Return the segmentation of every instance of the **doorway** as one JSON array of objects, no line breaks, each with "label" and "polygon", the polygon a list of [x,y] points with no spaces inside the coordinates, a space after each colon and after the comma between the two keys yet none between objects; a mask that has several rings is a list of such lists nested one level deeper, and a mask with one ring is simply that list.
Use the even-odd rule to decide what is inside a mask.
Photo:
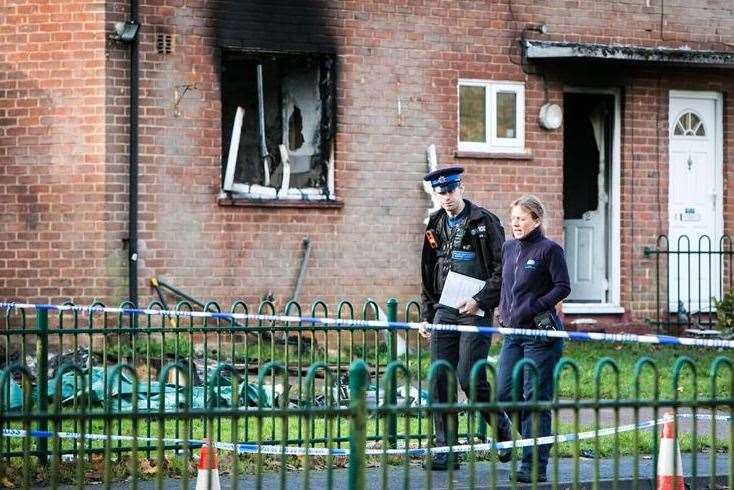
[{"label": "doorway", "polygon": [[614,246],[614,203],[615,131],[617,108],[614,93],[574,92],[564,92],[564,239],[571,284],[571,295],[564,301],[571,303],[602,306],[616,303],[612,288],[616,273]]}]

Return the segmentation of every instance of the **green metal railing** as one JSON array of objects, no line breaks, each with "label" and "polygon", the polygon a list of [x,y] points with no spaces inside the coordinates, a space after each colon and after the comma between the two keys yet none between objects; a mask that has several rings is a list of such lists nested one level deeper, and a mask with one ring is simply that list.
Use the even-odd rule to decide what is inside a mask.
[{"label": "green metal railing", "polygon": [[[482,411],[506,410],[519,428],[521,412],[529,413],[537,436],[537,413],[551,410],[555,438],[548,475],[553,487],[647,486],[656,476],[659,431],[653,422],[669,410],[676,416],[676,435],[684,455],[684,470],[692,489],[732,483],[734,431],[730,419],[734,410],[734,371],[730,351],[691,349],[668,359],[666,348],[647,347],[650,355],[640,355],[632,365],[603,356],[590,359],[563,357],[555,368],[555,397],[550,401],[477,402],[474,388],[465,400],[442,404],[421,402],[421,390],[428,391],[438,369],[449,369],[449,385],[457,386],[453,369],[440,362],[430,365],[425,347],[414,331],[399,337],[397,331],[374,327],[347,327],[337,330],[263,322],[249,323],[213,318],[168,318],[97,313],[8,310],[0,331],[0,485],[8,482],[18,487],[76,485],[129,481],[133,488],[179,484],[186,489],[196,477],[194,463],[201,441],[230,444],[240,452],[219,448],[222,476],[232,488],[365,488],[366,483],[384,488],[463,488],[515,486],[521,453],[516,447],[511,464],[499,464],[479,428]],[[421,469],[422,451],[432,446],[431,415],[437,412],[460,412],[459,438],[468,448],[455,448],[465,461],[463,469],[444,474]],[[494,386],[495,367],[483,360],[471,372],[472,388],[483,369]],[[355,308],[344,301],[336,309],[339,318],[353,319]],[[514,382],[518,388],[524,366],[533,374],[533,365],[527,359],[515,367]],[[369,301],[362,309],[362,318],[375,317],[378,304]],[[328,307],[320,301],[311,306],[311,315],[328,316]],[[399,305],[393,299],[386,304],[388,319],[395,321]],[[410,302],[404,311],[406,320],[418,317],[418,305]],[[292,302],[283,313],[301,316],[301,306]],[[262,303],[257,311],[274,314],[273,304]],[[230,311],[248,311],[245,303],[236,303]],[[302,455],[292,455],[285,448],[301,448]],[[208,303],[207,311],[220,311],[215,303]],[[574,435],[591,431],[585,440]],[[615,344],[604,345],[612,355]]]},{"label": "green metal railing", "polygon": [[[249,388],[240,393],[242,404],[253,406],[257,403],[254,384],[259,369],[264,361],[279,361],[288,375],[289,383],[279,382],[274,372],[269,375],[264,387],[268,405],[278,398],[295,401],[306,399],[305,373],[315,363],[324,363],[331,369],[330,386],[323,388],[324,374],[318,374],[320,389],[319,403],[329,394],[337,406],[343,406],[348,400],[343,399],[349,385],[347,370],[353,360],[363,358],[369,363],[372,382],[368,390],[372,405],[381,404],[385,396],[381,376],[389,362],[399,359],[418,372],[425,372],[429,363],[427,348],[416,332],[398,332],[382,327],[346,327],[337,331],[321,327],[260,321],[255,322],[189,317],[166,318],[158,315],[136,315],[70,311],[8,309],[3,312],[3,323],[0,327],[0,367],[30,359],[33,345],[38,363],[37,398],[44,409],[55,385],[46,378],[50,361],[52,375],[65,363],[79,364],[84,369],[86,397],[73,403],[87,403],[87,409],[99,403],[109,377],[107,366],[124,363],[133,367],[139,378],[140,388],[144,393],[155,393],[162,366],[171,363],[179,367],[169,370],[168,384],[181,387],[166,394],[178,406],[189,396],[193,407],[209,407],[213,387],[229,381],[231,370],[223,372],[222,378],[214,378],[214,367],[226,364],[241,372]],[[377,303],[370,300],[357,309],[352,302],[342,301],[336,307],[336,318],[348,320],[377,318],[381,311]],[[307,309],[293,301],[284,306],[283,314],[300,316],[304,311],[314,317],[327,317],[332,313],[324,302],[316,301]],[[420,375],[407,393],[425,403],[427,396],[424,378]],[[368,424],[368,440],[382,440],[383,420],[373,419]],[[349,441],[344,420],[337,420],[334,439],[340,447]],[[154,396],[141,397],[137,405],[141,411],[154,412],[160,403]],[[424,442],[426,436],[426,419],[421,416],[409,438]],[[416,302],[407,302],[402,316],[406,321],[420,318],[420,308]],[[304,439],[304,423],[300,420],[290,435],[289,444],[302,444]],[[398,321],[398,302],[392,298],[386,302],[386,320]],[[259,314],[276,315],[274,303],[265,301],[254,310]],[[65,387],[71,392],[78,392],[80,381],[68,372]],[[248,305],[237,300],[228,311],[235,313],[249,313]],[[232,393],[227,392],[214,401],[214,406],[232,403]],[[194,310],[190,303],[182,302],[175,306],[176,311],[185,312]],[[203,311],[222,312],[220,306],[214,302],[207,302]],[[182,424],[176,423],[173,429],[176,437],[186,437]],[[130,406],[130,396],[113,406],[118,411]],[[246,426],[242,435],[246,442],[254,439],[250,427]],[[215,438],[222,433],[222,421],[216,421],[213,429]],[[394,444],[398,437],[393,418],[389,424]],[[125,444],[114,444],[113,451],[128,450]],[[163,309],[160,303],[152,302],[147,309]],[[315,441],[322,442],[324,436],[312,435]],[[270,423],[270,435],[274,439],[274,424]],[[128,309],[132,304],[124,302],[119,307]],[[209,435],[207,427],[202,427],[204,437]],[[143,429],[146,435],[152,434],[148,426]],[[283,389],[284,384],[290,386],[287,394]],[[41,443],[40,453],[47,452]],[[92,307],[105,307],[100,302]]]}]

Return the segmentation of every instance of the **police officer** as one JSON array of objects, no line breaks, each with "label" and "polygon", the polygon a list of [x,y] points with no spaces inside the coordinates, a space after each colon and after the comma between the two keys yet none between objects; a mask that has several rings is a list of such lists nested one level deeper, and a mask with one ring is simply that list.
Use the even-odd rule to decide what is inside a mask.
[{"label": "police officer", "polygon": [[[499,219],[487,210],[463,198],[464,186],[461,180],[464,169],[456,165],[432,171],[423,178],[431,184],[442,208],[430,216],[424,239],[421,262],[422,280],[422,321],[436,324],[487,325],[491,323],[493,309],[499,305],[501,278],[501,253],[505,234]],[[422,336],[430,338],[432,362],[443,359],[455,368],[459,384],[464,392],[469,396],[471,369],[476,362],[487,358],[491,338],[487,334],[434,330],[425,327],[420,330]],[[483,288],[476,294],[459,302],[456,309],[438,303],[449,270],[485,281]],[[435,445],[442,446],[457,444],[458,414],[435,413],[433,418],[435,430]],[[440,369],[433,385],[432,401],[444,403],[448,401],[447,374],[445,369]],[[459,469],[459,460],[452,454],[441,453],[433,455],[430,468],[434,470],[446,470],[450,466]],[[511,426],[504,412],[495,415],[498,427],[493,438],[500,441],[511,440]],[[476,385],[477,401],[486,402],[491,399],[491,388],[486,377],[486,370],[482,370]],[[511,453],[508,449],[498,452],[500,461],[509,461]],[[491,412],[481,412],[489,424]],[[484,311],[484,317],[476,315],[480,309]]]}]

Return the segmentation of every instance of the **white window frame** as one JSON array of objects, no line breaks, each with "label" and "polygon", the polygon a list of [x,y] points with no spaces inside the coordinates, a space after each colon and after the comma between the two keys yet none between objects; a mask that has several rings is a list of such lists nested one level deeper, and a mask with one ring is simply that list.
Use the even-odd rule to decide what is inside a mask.
[{"label": "white window frame", "polygon": [[[457,86],[457,138],[459,151],[478,152],[525,153],[525,88],[523,82],[479,80],[473,79],[459,79]],[[485,125],[487,136],[485,142],[468,142],[460,140],[460,91],[462,86],[476,86],[485,88]],[[496,136],[496,97],[498,92],[513,92],[516,96],[516,138],[501,138]]]}]

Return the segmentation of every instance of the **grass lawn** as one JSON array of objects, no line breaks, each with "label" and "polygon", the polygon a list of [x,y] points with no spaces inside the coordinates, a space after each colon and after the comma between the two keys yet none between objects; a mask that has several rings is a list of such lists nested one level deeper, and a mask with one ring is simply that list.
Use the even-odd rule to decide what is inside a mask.
[{"label": "grass lawn", "polygon": [[[719,368],[715,380],[715,390],[712,394],[712,365],[715,358],[724,356],[730,363],[734,363],[731,351],[677,346],[666,346],[625,343],[585,342],[566,342],[563,356],[573,360],[579,367],[579,384],[578,397],[583,398],[595,398],[597,392],[600,399],[613,399],[617,397],[624,399],[635,398],[635,366],[639,359],[646,357],[652,359],[657,367],[658,375],[659,399],[672,399],[674,390],[673,381],[674,366],[679,362],[690,360],[692,366],[686,362],[680,371],[679,383],[677,387],[678,396],[680,400],[690,399],[696,396],[700,399],[712,398],[712,396],[730,399],[734,398],[734,373],[724,365]],[[639,373],[640,399],[654,399],[654,385],[655,377],[652,369],[646,366]],[[572,398],[577,394],[573,375],[569,370],[562,378],[559,387],[559,395],[564,398]],[[607,365],[598,374],[596,368],[602,358],[610,358],[619,369],[619,377],[615,374],[614,369]]]},{"label": "grass lawn", "polygon": [[[569,359],[579,368],[578,388],[573,371],[569,368],[565,369],[557,388],[560,398],[607,399],[624,399],[635,398],[635,365],[643,357],[651,359],[656,366],[659,398],[673,399],[673,375],[675,363],[687,358],[693,364],[683,363],[676,392],[681,400],[689,399],[695,395],[700,399],[712,397],[711,370],[714,359],[721,356],[734,364],[734,357],[730,351],[720,349],[628,343],[565,341],[564,357]],[[312,350],[302,348],[300,356],[296,345],[287,347],[266,341],[250,342],[245,349],[241,344],[221,349],[216,356],[223,362],[245,363],[252,367],[261,366],[270,360],[283,362],[292,367],[299,365],[305,369],[312,362],[323,361],[333,367],[337,365],[346,370],[353,358],[363,358],[372,369],[378,365],[383,369],[390,361],[381,333],[369,332],[364,335],[360,333],[345,334],[342,340],[341,356],[334,353],[335,341],[331,339],[328,353],[323,349],[325,342],[321,340],[318,347]],[[190,343],[185,339],[166,339],[164,344],[143,338],[137,341],[135,348],[139,356],[155,358],[178,352],[179,358],[185,358],[190,352]],[[409,367],[414,378],[418,375],[425,381],[429,375],[430,355],[427,346],[423,344],[420,354],[401,355],[397,359]],[[725,364],[718,369],[714,394],[719,397],[733,397],[734,377]],[[640,399],[655,399],[655,375],[651,366],[644,366],[639,373]],[[494,336],[489,357],[495,359],[499,356],[501,338]],[[605,364],[602,370],[597,371],[597,364],[607,357],[614,365]],[[409,345],[415,348],[417,334],[411,331]],[[110,349],[120,352],[119,347],[110,344]],[[212,349],[217,343],[210,340],[209,345]],[[122,348],[128,356],[130,348]],[[618,377],[613,366],[618,367]]]},{"label": "grass lawn", "polygon": [[[563,370],[557,390],[560,398],[601,399],[635,399],[635,382],[639,376],[640,400],[655,400],[655,374],[653,369],[646,365],[635,375],[636,363],[642,358],[650,358],[657,369],[658,399],[673,399],[675,390],[680,401],[693,399],[695,382],[695,396],[699,399],[712,399],[712,363],[718,357],[725,357],[729,363],[734,363],[731,351],[691,347],[599,342],[566,341],[563,356],[578,367],[578,384],[573,370],[568,367]],[[716,374],[713,394],[717,397],[730,399],[734,398],[734,374],[725,364],[720,366]],[[423,354],[419,364],[423,379],[427,378],[430,361],[428,352]],[[499,355],[501,342],[494,338],[489,357],[496,360]],[[409,356],[407,362],[412,372],[418,372],[419,360],[416,356]],[[673,378],[676,363],[682,363],[678,383],[674,391]],[[602,368],[597,369],[603,359],[611,359],[612,365],[605,361]],[[383,354],[380,358],[381,365],[387,362],[387,356]],[[401,356],[400,361],[405,363],[407,358]],[[367,359],[375,359],[371,352]]]},{"label": "grass lawn", "polygon": [[[635,364],[643,357],[651,358],[657,368],[659,398],[673,399],[673,366],[684,358],[689,358],[695,367],[685,364],[681,370],[677,390],[680,400],[694,396],[694,377],[696,386],[695,395],[700,399],[711,397],[711,369],[713,360],[720,355],[734,363],[732,352],[719,349],[645,344],[578,341],[565,341],[564,355],[579,368],[578,390],[571,368],[565,369],[557,389],[560,397],[592,399],[598,395],[599,399],[635,398]],[[299,354],[297,345],[284,346],[264,340],[229,345],[210,340],[207,348],[217,350],[217,355],[209,355],[209,359],[257,368],[269,361],[283,362],[292,368],[298,366],[306,370],[311,362],[325,362],[333,368],[337,365],[346,370],[352,359],[363,358],[372,369],[379,364],[381,372],[390,360],[382,335],[376,332],[342,334],[340,356],[335,353],[336,342],[332,337],[327,346],[325,337],[317,334],[318,346],[312,350],[307,347],[310,343],[304,341]],[[185,359],[191,352],[191,344],[185,336],[175,338],[167,337],[160,342],[141,335],[132,347],[109,343],[106,352],[128,356],[135,350],[138,359],[161,359],[162,363],[170,362],[175,352],[179,359]],[[427,379],[430,363],[429,349],[424,341],[419,355],[415,354],[398,356],[398,360],[409,367],[413,377],[420,376],[423,380]],[[725,365],[719,369],[714,393],[721,398],[731,396],[734,379]],[[639,374],[641,399],[655,399],[653,370],[646,365]],[[495,335],[489,357],[497,359],[500,349],[501,337]],[[607,365],[597,373],[596,366],[603,358],[609,358],[619,370],[619,377],[612,366]],[[417,343],[417,332],[410,332],[408,344],[415,350]],[[229,337],[223,334],[218,340],[225,340]]]}]

